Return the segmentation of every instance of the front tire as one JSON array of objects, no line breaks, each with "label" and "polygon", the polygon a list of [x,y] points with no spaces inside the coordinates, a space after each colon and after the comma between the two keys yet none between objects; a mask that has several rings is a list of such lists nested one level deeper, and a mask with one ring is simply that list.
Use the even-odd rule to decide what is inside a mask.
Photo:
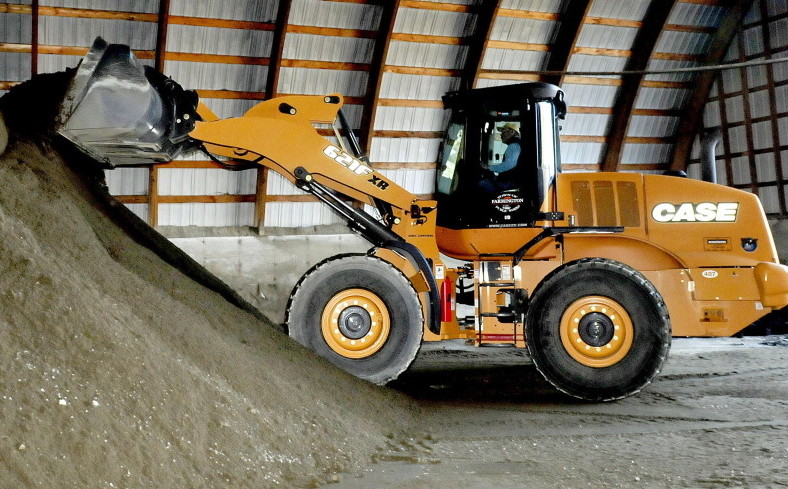
[{"label": "front tire", "polygon": [[406,277],[389,263],[375,257],[364,255],[347,255],[332,258],[321,263],[307,273],[296,286],[288,304],[287,321],[290,337],[351,374],[376,384],[382,385],[396,378],[413,362],[420,347],[423,333],[423,319],[421,305],[416,292]]},{"label": "front tire", "polygon": [[661,295],[643,275],[626,265],[610,260],[595,258],[581,260],[567,265],[548,277],[536,291],[530,303],[525,328],[527,345],[536,367],[548,381],[564,393],[584,400],[605,401],[623,398],[639,391],[658,374],[666,360],[671,340],[671,330],[667,310]]}]

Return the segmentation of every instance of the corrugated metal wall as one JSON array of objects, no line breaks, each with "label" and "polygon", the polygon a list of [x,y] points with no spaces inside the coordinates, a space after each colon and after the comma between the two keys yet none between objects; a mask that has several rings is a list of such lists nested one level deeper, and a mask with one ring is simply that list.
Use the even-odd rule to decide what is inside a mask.
[{"label": "corrugated metal wall", "polygon": [[[704,113],[704,124],[707,129],[722,128],[722,137],[717,146],[716,162],[718,182],[755,193],[759,196],[768,216],[782,218],[788,217],[786,210],[786,186],[785,177],[788,173],[788,62],[724,71],[716,83]],[[756,1],[726,56],[726,61],[739,62],[773,59],[783,57],[788,50],[788,3],[781,1]],[[691,164],[689,171],[691,176],[700,177],[699,164]]]},{"label": "corrugated metal wall", "polygon": [[[473,83],[478,87],[545,79],[537,73],[560,57],[558,35],[578,9],[584,9],[564,68],[570,72],[621,72],[635,56],[638,33],[648,25],[650,0],[440,0],[399,0],[396,9],[388,12],[388,3],[317,0],[292,0],[285,23],[278,23],[280,0],[169,0],[163,52],[157,51],[157,38],[162,32],[159,0],[41,0],[38,7],[38,41],[32,40],[32,1],[0,2],[0,90],[5,90],[36,72],[50,72],[76,65],[95,36],[131,45],[145,64],[163,63],[163,71],[187,87],[199,90],[202,99],[221,117],[238,116],[269,94],[320,94],[338,92],[347,96],[346,113],[352,126],[368,136],[371,160],[378,169],[416,195],[433,193],[435,164],[447,116],[441,107],[440,96],[469,82],[468,69],[479,64]],[[185,157],[172,166],[107,171],[109,189],[138,214],[156,225],[195,226],[275,226],[300,227],[337,222],[332,214],[274,172],[251,170],[234,173],[220,170],[203,155]],[[726,127],[719,164],[724,182],[760,193],[769,214],[785,216],[783,145],[788,123],[783,116],[788,65],[724,72],[705,114],[705,125]],[[697,74],[649,74],[639,84],[614,169],[618,171],[661,172],[670,167],[678,127],[694,89]],[[566,172],[601,169],[611,150],[611,126],[622,110],[618,105],[625,82],[624,76],[568,74],[559,78],[571,110],[563,128],[562,155]],[[730,9],[723,0],[677,0],[671,11],[648,60],[647,70],[698,67]],[[727,58],[734,61],[777,57],[788,44],[785,2],[757,0]],[[276,48],[277,26],[284,26],[281,57]],[[482,12],[492,4],[496,7],[488,28]],[[486,46],[478,55],[472,52],[476,41]],[[393,19],[390,36],[380,35]],[[37,67],[30,61],[35,46]]]}]

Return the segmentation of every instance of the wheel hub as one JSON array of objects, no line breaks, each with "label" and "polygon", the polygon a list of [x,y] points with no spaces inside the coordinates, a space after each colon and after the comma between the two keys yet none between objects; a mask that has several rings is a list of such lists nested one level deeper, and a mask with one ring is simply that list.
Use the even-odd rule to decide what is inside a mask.
[{"label": "wheel hub", "polygon": [[340,314],[338,320],[338,326],[342,334],[349,339],[357,340],[362,338],[370,332],[372,324],[372,320],[368,311],[362,307],[354,305],[343,310]]},{"label": "wheel hub", "polygon": [[583,342],[593,347],[602,347],[609,343],[615,337],[615,326],[610,317],[603,313],[596,312],[592,312],[582,317],[578,324],[578,333]]},{"label": "wheel hub", "polygon": [[391,322],[388,310],[380,297],[373,292],[363,289],[348,289],[338,293],[327,302],[321,317],[321,327],[323,338],[332,350],[343,357],[357,359],[369,357],[378,351],[385,343],[389,335]]},{"label": "wheel hub", "polygon": [[599,296],[589,296],[578,299],[567,307],[561,319],[560,328],[561,339],[566,351],[573,359],[586,366],[600,368],[614,365],[626,356],[632,346],[634,331],[631,319],[626,309],[613,299]]}]

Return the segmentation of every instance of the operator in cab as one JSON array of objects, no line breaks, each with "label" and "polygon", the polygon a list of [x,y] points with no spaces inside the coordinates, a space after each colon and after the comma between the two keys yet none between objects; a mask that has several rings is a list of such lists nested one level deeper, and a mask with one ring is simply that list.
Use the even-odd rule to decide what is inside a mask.
[{"label": "operator in cab", "polygon": [[479,184],[482,190],[489,193],[493,193],[511,189],[519,186],[512,171],[516,167],[521,151],[519,127],[514,122],[507,122],[498,128],[502,142],[507,145],[506,149],[501,160],[489,162],[486,169],[493,173],[491,176],[480,181]]}]

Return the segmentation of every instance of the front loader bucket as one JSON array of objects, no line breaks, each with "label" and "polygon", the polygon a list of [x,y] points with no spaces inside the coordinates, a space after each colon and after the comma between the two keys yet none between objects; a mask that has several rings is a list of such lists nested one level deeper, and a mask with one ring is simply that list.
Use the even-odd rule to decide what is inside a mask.
[{"label": "front loader bucket", "polygon": [[197,94],[183,89],[177,83],[151,68],[140,64],[128,46],[108,43],[97,37],[92,47],[80,64],[68,90],[62,106],[58,132],[87,154],[107,166],[140,165],[171,161],[179,152],[190,144],[188,133],[193,129],[196,119]]}]

